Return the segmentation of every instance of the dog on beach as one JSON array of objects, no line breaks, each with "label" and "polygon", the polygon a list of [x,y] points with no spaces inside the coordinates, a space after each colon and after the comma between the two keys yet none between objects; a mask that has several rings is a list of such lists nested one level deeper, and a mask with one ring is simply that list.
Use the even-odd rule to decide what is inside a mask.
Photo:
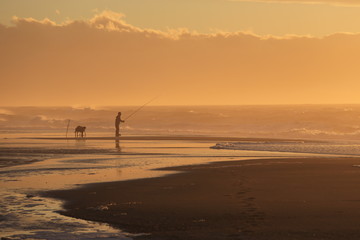
[{"label": "dog on beach", "polygon": [[85,136],[86,138],[86,131],[85,133],[86,127],[84,126],[77,126],[75,129],[75,138],[79,137],[83,138]]}]

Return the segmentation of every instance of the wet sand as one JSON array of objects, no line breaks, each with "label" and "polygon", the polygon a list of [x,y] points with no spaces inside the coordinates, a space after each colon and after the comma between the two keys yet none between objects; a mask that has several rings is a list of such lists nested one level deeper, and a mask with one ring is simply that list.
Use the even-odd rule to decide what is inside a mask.
[{"label": "wet sand", "polygon": [[1,159],[0,166],[0,168],[6,168],[4,167],[14,166],[30,164],[40,161],[41,160],[35,159],[24,159],[18,158],[20,159]]},{"label": "wet sand", "polygon": [[264,239],[360,239],[360,167],[360,158],[309,158],[276,159],[222,162],[203,165],[169,168],[165,170],[181,171],[177,174],[157,178],[86,185],[78,189],[47,192],[43,195],[65,200],[63,214],[77,218],[108,223],[130,233],[149,233],[137,238],[142,239]]},{"label": "wet sand", "polygon": [[77,140],[81,139],[86,140],[157,140],[155,141],[161,140],[166,141],[166,140],[189,141],[213,141],[217,142],[222,141],[227,141],[250,142],[279,142],[277,143],[286,142],[290,142],[294,143],[299,142],[319,142],[321,141],[307,140],[298,139],[270,138],[245,138],[233,137],[211,136],[192,136],[170,135],[166,136],[162,135],[149,135],[145,136],[131,136],[109,137],[91,137],[77,138],[71,137],[67,138],[63,137],[42,137],[22,138],[25,139],[60,140]]}]

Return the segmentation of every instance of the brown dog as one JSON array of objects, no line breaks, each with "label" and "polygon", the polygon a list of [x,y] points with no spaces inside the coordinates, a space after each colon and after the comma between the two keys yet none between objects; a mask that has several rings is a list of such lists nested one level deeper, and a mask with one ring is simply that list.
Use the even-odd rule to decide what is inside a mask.
[{"label": "brown dog", "polygon": [[85,133],[86,127],[84,126],[77,126],[75,129],[75,137],[79,137],[83,138],[85,136],[86,138],[86,131]]}]

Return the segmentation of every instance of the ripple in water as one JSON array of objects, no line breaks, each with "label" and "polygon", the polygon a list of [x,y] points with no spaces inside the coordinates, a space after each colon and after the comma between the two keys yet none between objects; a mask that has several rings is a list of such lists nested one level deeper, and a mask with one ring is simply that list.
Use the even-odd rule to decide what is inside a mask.
[{"label": "ripple in water", "polygon": [[59,214],[54,210],[60,210],[61,203],[55,200],[42,198],[35,196],[17,193],[1,191],[2,196],[0,204],[0,228],[1,230],[0,237],[6,237],[12,239],[48,239],[61,240],[65,239],[69,240],[73,239],[80,240],[84,239],[119,240],[129,240],[131,238],[120,231],[107,225],[68,217]]}]

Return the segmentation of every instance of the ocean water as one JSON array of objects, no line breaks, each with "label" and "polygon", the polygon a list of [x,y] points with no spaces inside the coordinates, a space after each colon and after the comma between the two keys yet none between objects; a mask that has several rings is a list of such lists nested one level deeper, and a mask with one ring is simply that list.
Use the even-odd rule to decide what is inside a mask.
[{"label": "ocean water", "polygon": [[[177,135],[181,134],[204,135],[218,135],[246,137],[298,138],[303,139],[337,139],[360,140],[360,105],[280,105],[278,106],[146,106],[127,120],[122,126],[123,134],[139,135],[168,134]],[[114,136],[114,122],[117,112],[122,111],[124,120],[139,107],[76,107],[0,107],[0,134],[11,137],[12,134],[35,135],[41,136],[46,135],[50,136],[57,133],[62,133],[65,137],[67,130],[67,126],[70,120],[68,135],[73,136],[75,127],[79,125],[86,126],[88,136]]]},{"label": "ocean water", "polygon": [[[13,239],[132,239],[132,235],[103,224],[65,217],[56,212],[61,209],[62,203],[54,199],[43,198],[39,192],[49,190],[72,188],[88,183],[131,180],[141,178],[160,177],[174,172],[155,169],[174,166],[226,161],[296,157],[346,156],[351,157],[360,155],[359,126],[360,106],[240,106],[206,107],[149,107],[130,118],[122,126],[122,135],[180,135],[288,138],[299,140],[284,142],[269,141],[235,142],[191,141],[139,141],[85,140],[52,140],[30,139],[36,137],[63,137],[67,134],[72,137],[74,128],[78,125],[87,126],[87,137],[109,137],[114,135],[114,121],[117,111],[123,111],[124,119],[137,107],[78,108],[68,107],[40,108],[36,107],[0,108],[0,237],[9,237]],[[106,211],[105,207],[99,205],[99,210]],[[71,125],[67,132],[68,121]]]}]

